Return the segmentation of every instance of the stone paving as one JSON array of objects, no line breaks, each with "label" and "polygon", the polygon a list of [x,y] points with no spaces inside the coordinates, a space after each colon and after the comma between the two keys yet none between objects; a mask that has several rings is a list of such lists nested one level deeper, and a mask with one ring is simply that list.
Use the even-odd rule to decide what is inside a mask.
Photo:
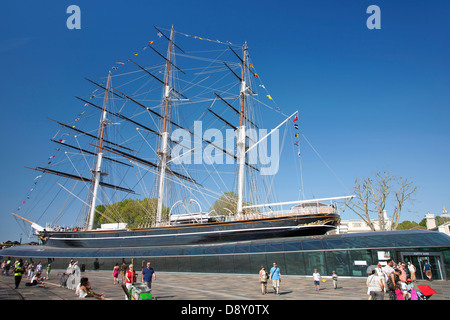
[{"label": "stone paving", "polygon": [[[179,300],[199,301],[214,300],[265,301],[300,300],[367,300],[366,278],[353,278],[339,277],[338,288],[334,290],[332,279],[324,277],[327,281],[321,284],[321,290],[315,292],[312,277],[292,276],[282,276],[280,295],[275,295],[269,282],[267,294],[263,295],[261,293],[257,275],[214,274],[157,272],[157,277],[152,286],[152,296],[161,301]],[[44,288],[25,286],[26,277],[23,278],[18,289],[14,289],[14,276],[0,276],[0,300],[87,300],[76,297],[73,291],[59,285],[60,276],[64,270],[52,270],[49,281],[47,280]],[[94,291],[98,293],[104,292],[106,300],[124,300],[125,295],[120,285],[113,283],[112,271],[85,271],[81,276],[88,277]],[[429,300],[450,300],[450,283],[446,281],[417,281],[419,285],[427,284],[437,292]],[[138,272],[138,281],[140,281],[140,272]]]}]

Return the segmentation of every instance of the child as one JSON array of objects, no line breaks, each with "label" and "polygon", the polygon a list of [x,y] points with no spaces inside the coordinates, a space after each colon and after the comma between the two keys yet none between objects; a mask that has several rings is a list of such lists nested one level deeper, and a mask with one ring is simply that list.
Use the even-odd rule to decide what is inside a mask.
[{"label": "child", "polygon": [[338,277],[335,271],[332,271],[333,275],[332,273],[332,277],[334,289],[337,289],[337,283]]},{"label": "child", "polygon": [[316,291],[320,291],[320,280],[322,279],[321,275],[317,272],[317,269],[314,269],[313,277],[315,288]]}]

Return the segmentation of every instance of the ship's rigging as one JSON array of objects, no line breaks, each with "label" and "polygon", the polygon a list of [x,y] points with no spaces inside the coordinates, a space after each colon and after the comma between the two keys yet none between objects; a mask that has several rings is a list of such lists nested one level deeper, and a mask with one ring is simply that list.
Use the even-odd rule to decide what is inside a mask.
[{"label": "ship's rigging", "polygon": [[[97,204],[107,206],[132,196],[158,199],[154,208],[142,208],[147,215],[146,226],[161,226],[168,223],[167,213],[177,214],[189,212],[208,211],[217,199],[230,190],[236,193],[236,211],[233,215],[242,215],[250,211],[262,213],[274,210],[277,205],[273,177],[260,175],[261,164],[248,152],[256,146],[264,149],[263,154],[269,154],[267,143],[257,143],[260,138],[267,137],[267,132],[255,133],[264,126],[261,108],[273,110],[285,127],[283,141],[298,114],[284,115],[268,93],[251,61],[247,42],[240,46],[225,42],[190,36],[186,34],[155,27],[158,38],[149,42],[130,58],[115,63],[105,79],[96,80],[86,79],[96,89],[88,96],[75,96],[85,110],[73,121],[68,123],[51,119],[60,129],[51,140],[56,147],[60,161],[33,168],[39,172],[65,178],[65,182],[45,186],[55,195],[50,204],[60,204],[63,209],[54,209],[47,205],[38,220],[48,211],[57,211],[60,219],[62,210],[73,211],[68,204],[77,202],[83,213],[77,224],[88,230],[93,230]],[[197,51],[187,51],[175,37],[204,40]],[[123,217],[117,212],[106,212],[109,221],[120,221]],[[230,163],[235,165],[235,179],[224,173],[230,171]],[[172,133],[177,130],[184,133],[187,141]],[[227,129],[233,131],[231,138],[222,133]],[[178,201],[185,201],[185,206],[174,206]],[[57,202],[56,197],[63,195],[64,202]],[[28,213],[38,207],[36,200]],[[195,202],[199,205],[196,209],[188,206]],[[85,201],[74,201],[84,194]],[[219,45],[219,48],[210,49],[209,44]],[[270,203],[273,207],[267,208],[263,203]],[[100,110],[100,120],[94,116]],[[118,171],[109,171],[114,167],[119,167]],[[77,180],[70,186],[68,180]],[[147,65],[150,59],[155,64]],[[49,224],[58,224],[56,219]],[[61,169],[65,164],[67,172]],[[107,190],[115,191],[108,195]],[[265,94],[259,95],[261,89]]]}]

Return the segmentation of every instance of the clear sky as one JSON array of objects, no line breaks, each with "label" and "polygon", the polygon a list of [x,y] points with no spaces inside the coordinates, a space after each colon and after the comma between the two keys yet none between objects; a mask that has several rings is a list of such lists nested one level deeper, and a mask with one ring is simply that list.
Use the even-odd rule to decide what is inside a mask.
[{"label": "clear sky", "polygon": [[[450,1],[314,0],[240,1],[192,0],[148,1],[91,0],[87,1],[9,1],[2,3],[0,15],[0,100],[2,115],[1,134],[0,241],[19,240],[21,231],[11,214],[24,199],[36,173],[23,167],[38,165],[49,156],[49,141],[56,129],[46,118],[65,119],[75,116],[78,111],[71,109],[75,96],[93,90],[83,77],[102,77],[116,60],[140,47],[157,34],[153,26],[173,27],[184,33],[239,43],[248,42],[252,58],[271,95],[287,115],[299,109],[301,117],[301,130],[332,169],[333,173],[310,151],[304,155],[305,187],[309,196],[322,197],[349,194],[355,178],[368,176],[383,170],[412,179],[419,188],[414,202],[404,210],[402,220],[420,221],[427,212],[440,214],[444,205],[450,209],[450,131],[448,125],[450,117],[450,19]],[[66,25],[68,5],[77,4],[81,10],[81,30],[69,30]],[[369,30],[366,25],[368,6],[375,4],[381,9],[381,29]],[[297,196],[298,190],[280,185],[281,202]],[[355,217],[346,211],[342,219]],[[288,172],[284,179],[291,179]]]}]

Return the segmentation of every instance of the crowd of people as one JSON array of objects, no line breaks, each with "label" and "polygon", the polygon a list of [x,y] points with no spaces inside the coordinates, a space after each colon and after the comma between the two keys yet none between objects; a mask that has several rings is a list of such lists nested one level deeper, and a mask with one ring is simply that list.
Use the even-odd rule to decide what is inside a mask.
[{"label": "crowd of people", "polygon": [[[415,285],[417,268],[410,262],[406,263],[402,262],[396,263],[391,259],[366,269],[369,274],[366,280],[368,291],[369,300],[382,300],[386,298],[390,300],[417,300],[421,297],[421,293]],[[9,258],[1,263],[2,274],[7,276],[14,274],[15,289],[19,288],[23,275],[27,278],[26,286],[45,286],[45,280],[50,278],[51,264],[45,268],[40,260],[37,264],[19,259],[14,262]],[[61,279],[61,285],[69,289],[75,290],[75,294],[81,298],[92,297],[101,299],[105,298],[103,293],[98,294],[94,292],[88,278],[81,276],[81,271],[77,261],[71,260],[67,269]],[[262,265],[258,277],[261,288],[261,294],[267,294],[269,280],[272,286],[274,294],[279,295],[281,283],[281,269],[274,261],[271,269],[267,270]],[[136,284],[138,276],[132,264],[127,265],[124,261],[121,266],[116,262],[112,274],[114,284],[122,284],[127,292]],[[156,274],[149,261],[146,266],[142,265],[142,272],[140,276],[141,283],[151,289],[152,281],[156,280]],[[327,281],[320,274],[316,268],[312,276],[315,291],[320,291],[321,282]],[[432,280],[432,268],[428,261],[424,261],[422,268],[426,278],[430,281]],[[334,289],[337,289],[338,276],[334,270],[331,277]]]},{"label": "crowd of people", "polygon": [[[366,282],[368,289],[369,300],[383,300],[387,293],[389,300],[418,300],[420,293],[415,286],[417,268],[409,261],[407,266],[404,262],[395,263],[394,259],[389,259],[384,267],[379,262],[376,267],[371,270]],[[425,260],[424,270],[427,277],[431,280],[431,265]],[[427,270],[430,270],[427,275]]]},{"label": "crowd of people", "polygon": [[13,274],[15,281],[15,288],[18,288],[22,280],[24,274],[26,274],[27,283],[26,281],[25,286],[37,286],[44,287],[44,281],[49,278],[52,265],[48,264],[45,270],[46,274],[46,278],[44,275],[44,268],[41,261],[36,264],[32,261],[28,262],[28,260],[18,259],[13,263],[9,257],[7,260],[3,260],[1,264],[2,275],[8,276]]},{"label": "crowd of people", "polygon": [[[414,284],[416,281],[416,275],[417,269],[410,261],[406,264],[402,262],[395,263],[393,259],[386,261],[384,268],[379,262],[375,268],[368,268],[369,275],[366,281],[368,289],[369,300],[383,300],[386,294],[389,300],[418,300],[421,294]],[[279,295],[280,290],[281,276],[280,269],[275,261],[272,268],[268,272],[262,265],[258,277],[261,287],[261,294],[267,294],[267,287],[270,280],[275,294]],[[312,277],[315,291],[320,291],[321,282],[327,282],[315,268]],[[424,260],[423,271],[429,281],[432,279],[431,266],[428,262]],[[338,276],[335,271],[332,271],[332,276],[333,288],[337,290]]]}]

